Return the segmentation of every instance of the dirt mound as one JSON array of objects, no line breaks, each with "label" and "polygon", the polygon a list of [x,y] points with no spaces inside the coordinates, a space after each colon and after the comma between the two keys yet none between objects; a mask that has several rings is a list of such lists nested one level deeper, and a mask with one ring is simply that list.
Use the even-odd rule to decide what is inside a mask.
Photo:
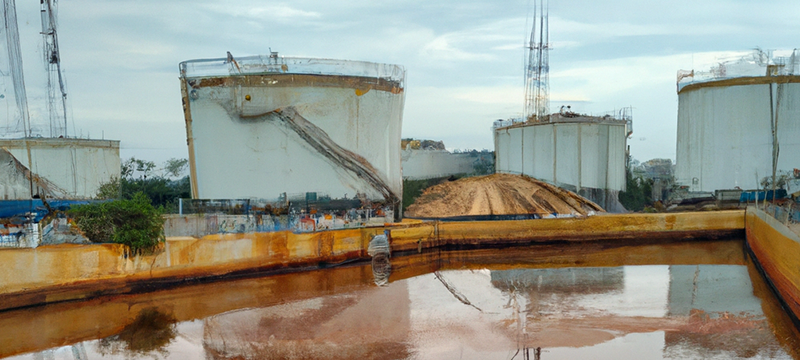
[{"label": "dirt mound", "polygon": [[425,190],[405,212],[406,217],[432,218],[477,215],[504,215],[539,214],[543,216],[555,214],[564,214],[585,215],[590,211],[604,211],[598,205],[576,194],[526,176],[506,174],[494,174],[492,175],[466,178],[437,185]]}]

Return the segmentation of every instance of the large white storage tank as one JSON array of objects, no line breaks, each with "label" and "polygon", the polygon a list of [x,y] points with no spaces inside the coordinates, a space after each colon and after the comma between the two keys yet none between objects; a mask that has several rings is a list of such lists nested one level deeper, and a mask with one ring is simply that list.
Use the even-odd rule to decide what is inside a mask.
[{"label": "large white storage tank", "polygon": [[559,114],[550,115],[547,122],[530,122],[510,124],[499,121],[495,123],[494,134],[496,157],[496,171],[501,173],[522,174],[577,192],[611,211],[616,211],[617,203],[616,196],[619,191],[624,191],[626,186],[625,167],[627,152],[627,139],[631,131],[632,119],[629,113],[622,113],[616,118],[612,116],[599,117],[581,116],[571,113],[566,116]]},{"label": "large white storage tank", "polygon": [[[2,156],[4,162],[0,166],[0,200],[23,200],[30,199],[34,196],[62,199],[88,199],[95,198],[100,186],[120,176],[119,140],[106,140],[67,138],[25,138],[23,139],[0,139],[0,149],[4,150]],[[40,182],[47,185],[45,189],[32,186],[30,174],[26,171],[32,171],[34,182]],[[9,154],[14,159],[6,158]]]},{"label": "large white storage tank", "polygon": [[721,189],[760,189],[764,180],[771,181],[773,170],[773,153],[776,159],[776,174],[786,173],[800,167],[800,79],[795,52],[786,57],[774,57],[757,50],[753,55],[735,61],[722,63],[707,72],[681,71],[678,76],[678,96],[679,100],[676,171],[676,184],[688,186],[691,191],[710,192]]},{"label": "large white storage tank", "polygon": [[234,199],[247,198],[270,199],[312,192],[327,195],[334,199],[360,197],[396,205],[402,197],[401,148],[400,143],[404,95],[405,72],[402,66],[353,61],[281,57],[274,53],[266,56],[185,61],[180,64],[193,197],[205,199]]}]

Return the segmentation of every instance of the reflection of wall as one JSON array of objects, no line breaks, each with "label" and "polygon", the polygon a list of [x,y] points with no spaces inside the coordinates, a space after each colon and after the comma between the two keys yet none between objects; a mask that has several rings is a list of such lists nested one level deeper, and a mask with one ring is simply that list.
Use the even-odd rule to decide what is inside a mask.
[{"label": "reflection of wall", "polygon": [[714,313],[727,312],[736,314],[743,312],[752,315],[762,315],[760,300],[753,293],[753,287],[746,266],[736,265],[672,265],[670,269],[669,308],[668,314],[672,316],[688,316],[693,309],[701,310],[714,316]]},{"label": "reflection of wall", "polygon": [[204,319],[203,344],[209,359],[220,358],[298,359],[311,358],[342,359],[369,358],[406,358],[411,355],[407,346],[410,329],[410,304],[407,283],[396,283],[386,287],[373,287],[366,290],[333,296],[321,297],[287,303],[269,307],[230,312]]},{"label": "reflection of wall", "polygon": [[624,289],[624,272],[622,267],[614,267],[610,268],[568,268],[546,269],[526,269],[495,271],[490,272],[492,285],[501,290],[520,289],[534,290],[539,293],[578,293],[582,294],[597,293],[604,293]]}]

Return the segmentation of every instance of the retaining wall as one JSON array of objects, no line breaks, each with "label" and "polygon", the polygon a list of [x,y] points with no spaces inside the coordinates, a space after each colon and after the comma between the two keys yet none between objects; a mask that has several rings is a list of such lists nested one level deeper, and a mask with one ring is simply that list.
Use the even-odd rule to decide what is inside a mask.
[{"label": "retaining wall", "polygon": [[800,237],[779,221],[761,210],[754,207],[748,207],[746,211],[746,230],[748,247],[755,257],[759,266],[768,279],[772,287],[778,294],[788,311],[792,314],[796,323],[800,324],[800,276]]},{"label": "retaining wall", "polygon": [[75,300],[115,294],[145,292],[182,284],[270,272],[283,272],[331,266],[348,261],[367,259],[366,248],[373,235],[389,230],[392,252],[421,252],[425,249],[437,247],[504,246],[575,241],[619,240],[645,244],[652,239],[702,239],[744,236],[744,210],[691,213],[600,215],[586,218],[505,221],[445,222],[406,222],[371,228],[335,230],[312,233],[294,233],[287,231],[260,233],[216,234],[201,237],[170,237],[154,255],[131,256],[124,246],[115,244],[42,246],[34,249],[0,249],[0,310],[70,300]]}]

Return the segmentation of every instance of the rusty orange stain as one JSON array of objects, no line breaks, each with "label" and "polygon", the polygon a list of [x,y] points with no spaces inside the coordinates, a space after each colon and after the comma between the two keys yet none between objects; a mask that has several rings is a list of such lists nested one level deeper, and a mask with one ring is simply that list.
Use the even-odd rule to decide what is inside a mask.
[{"label": "rusty orange stain", "polygon": [[217,279],[235,274],[258,273],[288,268],[313,267],[322,263],[333,264],[356,259],[367,259],[366,249],[372,237],[389,229],[392,252],[418,253],[448,246],[479,248],[486,245],[512,246],[559,241],[579,242],[588,249],[593,244],[648,244],[653,239],[704,239],[743,236],[744,211],[667,214],[627,214],[594,216],[586,218],[507,221],[448,222],[407,222],[371,228],[335,230],[311,233],[282,232],[208,235],[200,239],[188,237],[169,238],[162,250],[154,255],[126,256],[124,246],[114,244],[45,246],[34,249],[0,249],[0,263],[7,264],[0,272],[0,310],[46,303],[89,298],[102,295],[152,291],[154,281],[160,287],[180,285],[189,279]]}]

